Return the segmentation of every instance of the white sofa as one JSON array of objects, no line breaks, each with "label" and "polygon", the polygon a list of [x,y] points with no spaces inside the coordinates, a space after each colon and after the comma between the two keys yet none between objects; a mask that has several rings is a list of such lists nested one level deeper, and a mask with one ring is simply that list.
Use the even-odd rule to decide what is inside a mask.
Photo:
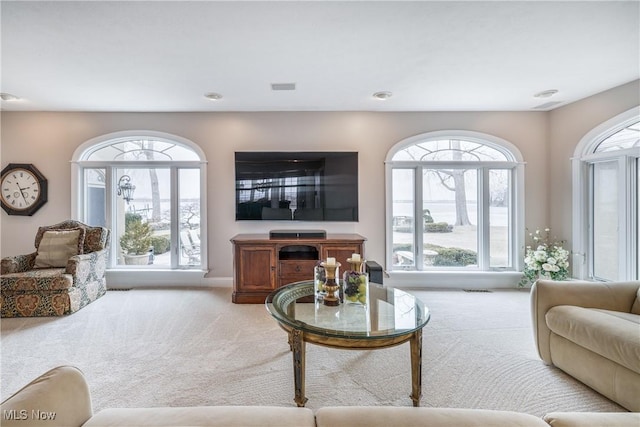
[{"label": "white sofa", "polygon": [[324,407],[314,412],[308,408],[288,407],[246,406],[169,407],[157,408],[110,408],[93,414],[89,389],[84,376],[76,367],[63,366],[52,369],[31,382],[2,403],[0,424],[4,427],[27,426],[103,427],[122,426],[172,426],[255,427],[259,426],[288,427],[373,427],[410,426],[433,427],[526,427],[579,427],[638,427],[640,423],[640,413],[559,413],[549,414],[543,419],[527,414],[506,411],[463,409],[397,407]]},{"label": "white sofa", "polygon": [[539,280],[532,286],[531,295],[534,335],[539,355],[547,363],[557,367],[630,411],[640,411],[640,281],[624,282],[596,282]]}]

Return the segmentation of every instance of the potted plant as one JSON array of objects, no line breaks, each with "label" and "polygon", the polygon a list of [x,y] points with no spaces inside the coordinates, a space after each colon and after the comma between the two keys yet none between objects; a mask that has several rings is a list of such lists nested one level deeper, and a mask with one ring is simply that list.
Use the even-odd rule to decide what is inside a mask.
[{"label": "potted plant", "polygon": [[149,252],[152,242],[152,230],[149,224],[143,221],[139,215],[134,214],[126,219],[125,232],[120,238],[120,246],[124,253],[125,264],[130,265],[145,265],[149,263]]}]

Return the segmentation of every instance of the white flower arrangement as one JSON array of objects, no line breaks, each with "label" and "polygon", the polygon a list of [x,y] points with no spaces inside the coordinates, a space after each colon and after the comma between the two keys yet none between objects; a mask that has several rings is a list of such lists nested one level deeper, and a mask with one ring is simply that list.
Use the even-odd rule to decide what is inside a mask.
[{"label": "white flower arrangement", "polygon": [[550,228],[544,228],[544,234],[539,230],[528,234],[532,241],[532,245],[526,246],[524,262],[524,276],[518,285],[523,286],[533,283],[540,277],[549,278],[553,280],[565,280],[568,276],[569,260],[568,262],[569,251],[563,248],[564,241],[558,240],[551,240]]}]

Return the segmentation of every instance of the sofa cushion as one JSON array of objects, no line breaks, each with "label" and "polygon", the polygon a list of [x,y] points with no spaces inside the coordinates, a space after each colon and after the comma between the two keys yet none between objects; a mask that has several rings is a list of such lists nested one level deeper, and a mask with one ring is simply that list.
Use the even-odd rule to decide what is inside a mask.
[{"label": "sofa cushion", "polygon": [[120,408],[106,409],[93,416],[83,427],[135,426],[139,427],[152,426],[164,427],[185,426],[240,427],[268,426],[279,427],[315,427],[314,412],[307,408],[286,407],[250,406],[209,406],[207,407],[173,407],[151,408]]},{"label": "sofa cushion", "polygon": [[640,315],[640,287],[638,287],[635,300],[632,306],[631,313]]},{"label": "sofa cushion", "polygon": [[85,230],[80,228],[70,230],[46,231],[43,235],[42,239],[39,244],[37,254],[35,261],[35,268],[66,267],[69,257],[83,253]]},{"label": "sofa cushion", "polygon": [[38,248],[43,236],[46,231],[61,230],[66,230],[80,228],[85,229],[85,235],[83,251],[85,253],[89,253],[105,249],[108,243],[110,233],[109,229],[102,227],[91,227],[78,221],[72,220],[68,220],[60,223],[48,226],[39,227],[38,231],[35,238],[35,247]]},{"label": "sofa cushion", "polygon": [[519,427],[529,426],[549,427],[544,421],[532,415],[507,411],[483,410],[477,409],[437,408],[413,407],[378,407],[356,406],[346,406],[342,407],[322,407],[316,413],[316,427],[375,427],[379,426],[428,427]]},{"label": "sofa cushion", "polygon": [[586,308],[574,306],[563,305],[550,308],[545,317],[546,323],[551,331],[589,350],[615,362],[635,372],[640,374],[640,315],[597,309]]},{"label": "sofa cushion", "polygon": [[542,417],[551,427],[601,427],[605,426],[626,427],[636,427],[640,426],[640,413],[600,413],[578,412],[553,412]]},{"label": "sofa cushion", "polygon": [[13,273],[2,275],[2,292],[43,291],[61,291],[70,289],[73,285],[73,278],[71,274],[65,274],[65,268],[49,268],[45,269],[30,270],[25,272]]},{"label": "sofa cushion", "polygon": [[86,227],[86,233],[84,243],[84,253],[89,253],[99,251],[105,249],[107,246],[109,235],[110,233],[108,229],[103,227]]}]

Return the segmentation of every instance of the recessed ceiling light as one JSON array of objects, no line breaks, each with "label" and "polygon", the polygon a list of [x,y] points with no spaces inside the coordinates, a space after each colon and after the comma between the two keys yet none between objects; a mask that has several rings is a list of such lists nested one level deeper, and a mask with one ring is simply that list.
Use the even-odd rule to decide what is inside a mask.
[{"label": "recessed ceiling light", "polygon": [[373,94],[373,97],[380,100],[385,100],[391,97],[392,95],[392,93],[388,91],[381,91]]},{"label": "recessed ceiling light", "polygon": [[205,92],[204,97],[210,100],[218,100],[222,98],[223,97],[221,94],[213,92],[209,92],[211,93],[206,93]]},{"label": "recessed ceiling light", "polygon": [[548,98],[558,93],[558,90],[554,89],[549,89],[551,90],[546,90],[538,93],[534,95],[534,97],[539,98]]},{"label": "recessed ceiling light", "polygon": [[0,99],[2,99],[4,101],[15,101],[20,99],[19,97],[8,93],[0,93]]}]

